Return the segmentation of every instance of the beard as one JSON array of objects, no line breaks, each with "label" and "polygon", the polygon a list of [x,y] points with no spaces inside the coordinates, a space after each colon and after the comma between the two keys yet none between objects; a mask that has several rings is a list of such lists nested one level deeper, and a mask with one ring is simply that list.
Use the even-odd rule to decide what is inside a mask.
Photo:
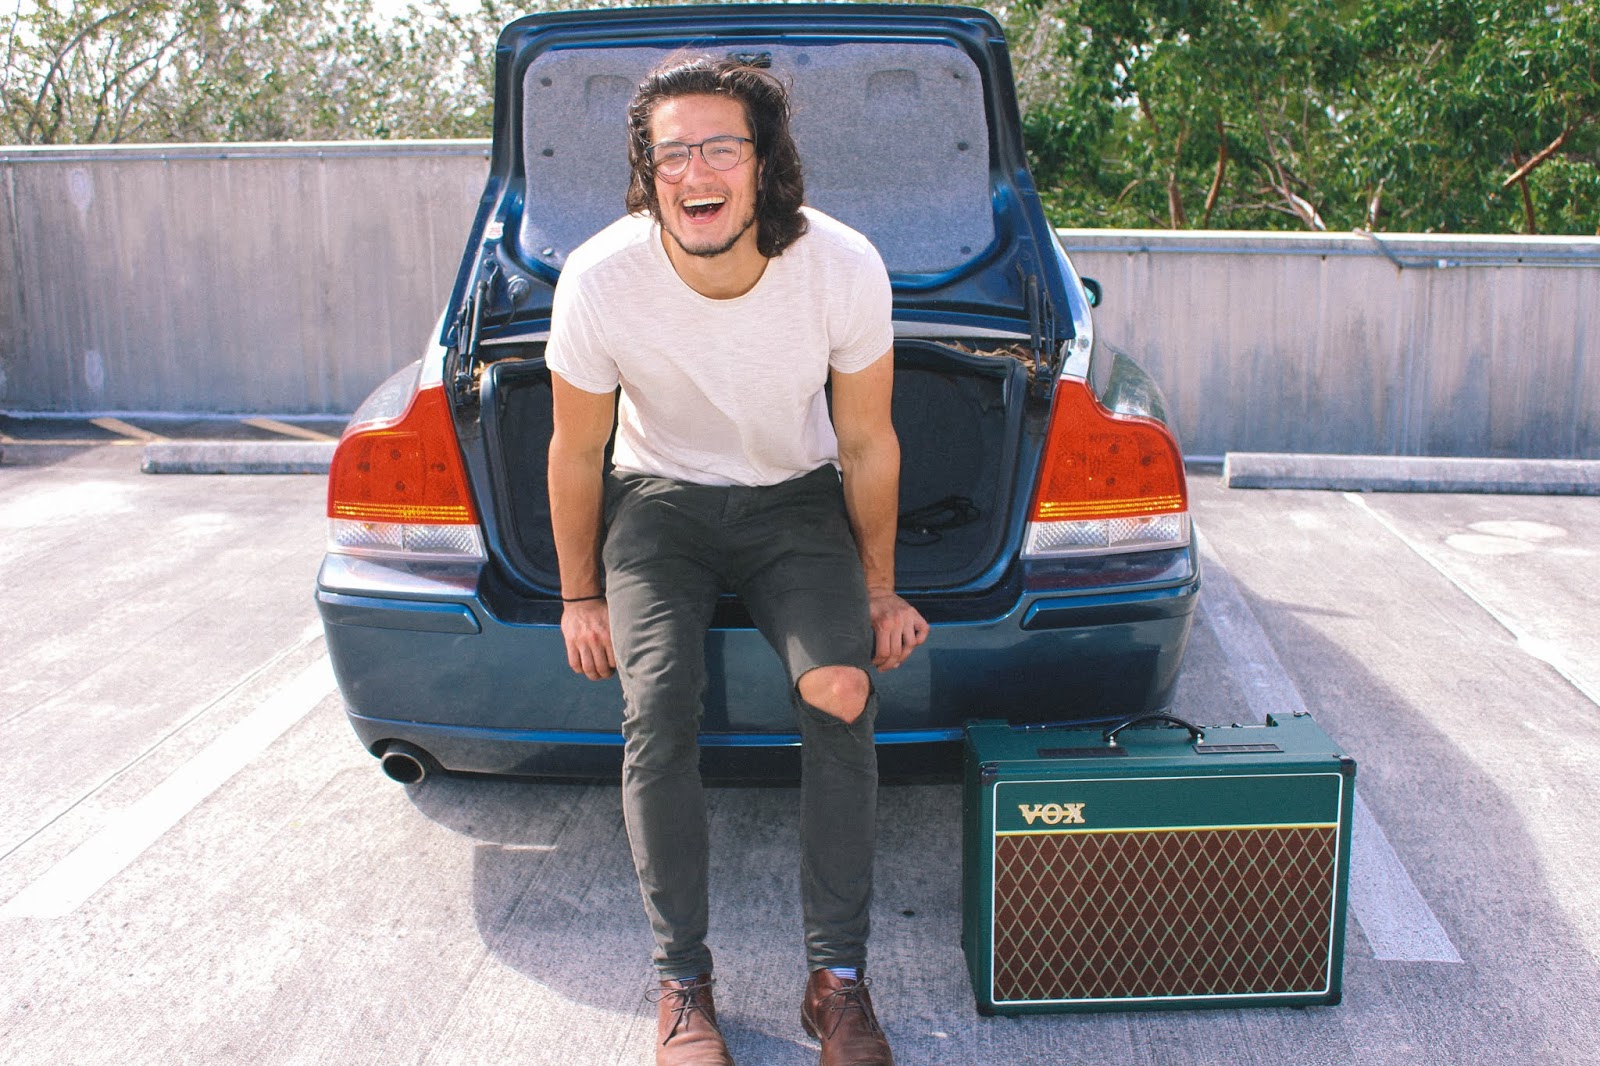
[{"label": "beard", "polygon": [[713,258],[730,251],[755,224],[756,220],[754,208],[750,212],[734,232],[724,241],[716,245],[699,247],[692,247],[685,243],[676,231],[662,222],[662,228],[669,235],[682,251],[690,255],[703,258]]}]

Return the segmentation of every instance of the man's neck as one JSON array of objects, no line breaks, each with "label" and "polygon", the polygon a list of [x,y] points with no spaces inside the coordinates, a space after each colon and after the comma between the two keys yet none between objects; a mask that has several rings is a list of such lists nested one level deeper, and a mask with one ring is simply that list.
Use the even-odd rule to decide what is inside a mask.
[{"label": "man's neck", "polygon": [[769,260],[758,251],[754,240],[742,240],[726,252],[710,257],[693,255],[687,252],[663,229],[660,238],[669,260],[679,277],[691,288],[703,296],[713,299],[733,299],[750,291],[760,281]]}]

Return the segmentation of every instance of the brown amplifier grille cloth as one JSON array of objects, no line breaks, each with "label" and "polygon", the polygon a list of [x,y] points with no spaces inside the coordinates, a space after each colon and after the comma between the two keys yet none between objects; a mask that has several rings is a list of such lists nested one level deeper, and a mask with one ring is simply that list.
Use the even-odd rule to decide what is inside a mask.
[{"label": "brown amplifier grille cloth", "polygon": [[996,836],[993,1000],[1001,1002],[1313,992],[1327,987],[1337,829],[1316,827]]}]

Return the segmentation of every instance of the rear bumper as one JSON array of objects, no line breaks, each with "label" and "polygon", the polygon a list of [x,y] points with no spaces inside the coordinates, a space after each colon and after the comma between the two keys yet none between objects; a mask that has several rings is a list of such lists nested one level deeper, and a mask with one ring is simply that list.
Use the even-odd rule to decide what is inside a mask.
[{"label": "rear bumper", "polygon": [[[366,718],[351,711],[347,716],[361,743],[376,755],[396,740],[422,749],[452,772],[613,782],[619,778],[624,744],[619,733],[587,734],[529,730],[496,730]],[[762,785],[800,780],[800,742],[785,744],[776,736],[738,738],[744,743],[731,742],[733,738],[705,734],[701,762],[702,775],[710,782],[731,785]],[[960,741],[937,739],[926,742],[907,743],[908,735],[899,735],[900,743],[879,742],[879,778],[886,783],[952,782],[959,779],[963,749]]]},{"label": "rear bumper", "polygon": [[[497,618],[478,593],[478,567],[425,569],[329,554],[320,571],[316,595],[336,676],[353,726],[364,745],[377,754],[389,740],[405,740],[429,751],[447,770],[546,775],[564,764],[608,775],[619,757],[622,696],[617,679],[593,683],[569,669],[558,624]],[[880,698],[878,738],[881,749],[958,741],[966,720],[1003,718],[1018,724],[1099,720],[1160,708],[1168,702],[1187,641],[1200,579],[1193,568],[1185,581],[1167,586],[1021,595],[996,617],[978,622],[934,623],[927,643],[900,668],[874,678]],[[758,632],[750,628],[714,628],[707,637],[708,682],[700,735],[707,751],[794,747],[799,741],[781,665]]]}]

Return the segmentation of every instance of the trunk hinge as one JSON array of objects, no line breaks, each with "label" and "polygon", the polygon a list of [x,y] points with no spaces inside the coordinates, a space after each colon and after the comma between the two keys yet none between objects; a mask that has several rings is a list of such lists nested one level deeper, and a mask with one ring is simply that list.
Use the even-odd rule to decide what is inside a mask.
[{"label": "trunk hinge", "polygon": [[1030,264],[1025,261],[1019,266],[1029,323],[1032,364],[1030,368],[1030,386],[1037,395],[1048,395],[1051,389],[1060,353],[1060,345],[1054,308],[1043,287],[1039,273],[1029,269]]},{"label": "trunk hinge", "polygon": [[478,383],[480,334],[482,314],[498,264],[492,259],[486,262],[480,278],[458,312],[454,325],[455,342],[450,351],[450,365],[454,367],[450,386],[455,399],[460,403],[475,402]]}]

